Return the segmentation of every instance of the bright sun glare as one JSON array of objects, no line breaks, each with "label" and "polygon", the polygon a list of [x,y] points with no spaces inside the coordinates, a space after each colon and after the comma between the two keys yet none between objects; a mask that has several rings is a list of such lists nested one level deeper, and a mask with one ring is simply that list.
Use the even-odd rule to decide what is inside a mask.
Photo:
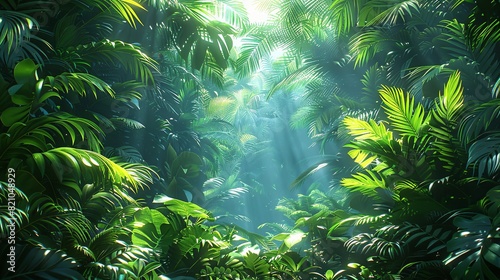
[{"label": "bright sun glare", "polygon": [[257,4],[255,0],[250,0],[248,1],[243,1],[243,3],[247,11],[250,22],[256,23],[260,23],[265,22],[268,20],[269,16],[269,11],[265,11],[257,8]]}]

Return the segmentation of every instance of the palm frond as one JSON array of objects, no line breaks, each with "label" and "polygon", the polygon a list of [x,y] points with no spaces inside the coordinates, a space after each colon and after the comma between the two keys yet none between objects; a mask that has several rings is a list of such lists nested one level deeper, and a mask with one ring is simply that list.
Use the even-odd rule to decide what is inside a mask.
[{"label": "palm frond", "polygon": [[[43,175],[45,170],[51,167],[58,175],[60,180],[66,177],[72,178],[83,183],[91,183],[102,184],[106,190],[114,191],[126,198],[130,197],[125,190],[135,193],[140,189],[148,188],[148,183],[152,183],[153,171],[150,169],[140,164],[134,164],[130,163],[126,164],[121,163],[117,163],[95,152],[72,148],[59,147],[44,152],[32,154],[34,165]],[[70,175],[68,171],[71,170]]]},{"label": "palm frond", "polygon": [[[9,183],[7,182],[0,181],[0,201],[2,204],[0,207],[0,236],[9,236],[10,229],[9,226],[13,220],[17,228],[21,226],[23,222],[28,220],[28,215],[24,210],[19,207],[23,202],[28,200],[25,194],[17,187],[12,187],[12,182],[9,188]],[[9,194],[12,193],[10,196],[11,198],[14,193],[17,207],[13,208],[8,206],[12,203],[12,199],[13,198],[9,199]],[[8,203],[10,199],[11,203]]]},{"label": "palm frond", "polygon": [[[382,237],[377,236],[366,233],[362,233],[355,236],[346,241],[345,245],[348,250],[354,253],[359,254],[363,256],[380,256],[387,259],[391,260],[395,260],[404,257],[408,253],[403,243],[399,241],[393,241],[387,240]],[[384,231],[383,227],[380,231]]]},{"label": "palm frond", "polygon": [[53,89],[63,93],[68,93],[72,91],[77,93],[82,96],[86,96],[90,91],[97,100],[97,92],[103,92],[107,94],[112,97],[115,97],[115,92],[111,86],[107,83],[101,79],[94,75],[86,73],[62,73],[54,77],[50,76],[45,78],[45,83],[53,88]]},{"label": "palm frond", "polygon": [[368,1],[367,5],[362,8],[359,14],[359,22],[367,22],[366,25],[395,25],[399,21],[405,21],[406,17],[411,17],[419,11],[420,5],[419,1],[415,0],[408,0],[404,1]]},{"label": "palm frond", "polygon": [[481,22],[483,23],[476,23],[476,20],[473,20],[469,26],[466,34],[468,35],[468,41],[472,47],[472,49],[480,53],[486,49],[491,47],[490,45],[498,43],[500,40],[500,19],[494,19],[496,20]]},{"label": "palm frond", "polygon": [[392,30],[388,29],[380,28],[375,29],[370,29],[361,33],[356,36],[352,37],[349,46],[351,53],[355,59],[355,66],[361,66],[365,65],[370,61],[372,61],[376,54],[380,52],[385,50],[394,49],[396,43],[395,39],[391,34]]},{"label": "palm frond", "polygon": [[143,24],[137,14],[136,9],[140,9],[144,10],[144,8],[141,4],[141,1],[131,0],[118,1],[116,0],[76,0],[77,4],[86,7],[96,7],[104,12],[114,11],[113,15],[118,15],[122,17],[129,25],[135,28],[137,23]]},{"label": "palm frond", "polygon": [[189,61],[191,65],[194,69],[200,69],[207,60],[207,56],[222,68],[226,68],[228,59],[233,45],[232,39],[230,35],[235,33],[234,26],[218,19],[225,16],[224,20],[234,23],[245,22],[241,8],[237,6],[235,2],[229,1],[160,1],[151,0],[150,4],[160,10],[164,10],[164,14],[166,17],[162,24],[154,27],[167,40],[173,43],[178,50],[180,55],[185,61]]},{"label": "palm frond", "polygon": [[489,133],[485,135],[481,138],[474,141],[470,147],[468,151],[469,157],[467,163],[468,166],[472,165],[478,177],[482,177],[485,176],[491,178],[498,174],[500,170],[500,133]]},{"label": "palm frond", "polygon": [[374,172],[370,170],[366,170],[363,172],[359,172],[351,176],[351,178],[343,178],[341,181],[341,185],[353,191],[358,191],[367,196],[376,198],[380,196],[380,193],[376,190],[381,189],[387,189],[385,178]]},{"label": "palm frond", "polygon": [[358,15],[362,7],[367,1],[365,0],[358,0],[354,1],[346,0],[335,0],[330,7],[333,11],[333,16],[335,20],[335,25],[338,29],[338,34],[347,34],[352,28],[357,26],[358,24],[363,25],[364,23],[358,21]]},{"label": "palm frond", "polygon": [[20,12],[12,11],[0,11],[0,17],[2,20],[0,23],[0,50],[0,61],[8,68],[13,68],[18,61],[28,58],[34,59],[38,64],[42,64],[47,57],[52,47],[49,42],[36,35],[36,31],[40,28],[38,21],[29,15]]},{"label": "palm frond", "polygon": [[16,255],[17,259],[15,273],[9,273],[9,269],[5,268],[0,275],[1,279],[32,279],[40,277],[58,279],[72,279],[81,280],[85,279],[77,270],[77,264],[72,258],[67,256],[63,251],[46,249],[47,248],[33,247],[28,245],[16,247]]},{"label": "palm frond", "polygon": [[369,121],[365,121],[350,117],[346,117],[343,122],[346,128],[349,130],[349,134],[355,137],[355,140],[364,140],[368,139],[375,140],[380,140],[389,141],[393,139],[393,134],[386,127],[383,122],[377,123],[375,120],[371,119]]},{"label": "palm frond", "polygon": [[488,101],[478,105],[473,108],[472,112],[467,113],[464,118],[460,123],[458,132],[459,138],[464,145],[467,145],[478,138],[485,132],[494,130],[498,128],[498,124],[496,120],[500,119],[500,99],[493,99],[495,100]]},{"label": "palm frond", "polygon": [[389,118],[394,129],[400,132],[402,136],[413,136],[417,137],[421,135],[421,128],[429,122],[430,115],[426,115],[423,106],[419,103],[415,105],[414,99],[405,94],[402,89],[398,88],[383,86],[379,92],[384,105],[385,111]]},{"label": "palm frond", "polygon": [[432,117],[430,123],[431,129],[429,133],[437,139],[434,144],[434,148],[439,155],[439,160],[443,161],[445,164],[444,168],[449,171],[452,166],[457,166],[456,160],[457,158],[457,153],[460,149],[453,136],[452,131],[455,130],[464,108],[463,105],[464,104],[463,89],[459,72],[455,72],[450,77],[444,88],[443,92],[435,102],[435,106],[431,112]]},{"label": "palm frond", "polygon": [[245,7],[241,1],[231,0],[218,0],[220,1],[215,1],[213,10],[212,11],[215,17],[221,21],[228,23],[236,29],[243,30],[249,25],[249,21],[247,13]]},{"label": "palm frond", "polygon": [[30,34],[32,29],[39,29],[39,24],[37,20],[32,17],[24,13],[14,11],[4,10],[0,10],[0,18],[2,19],[0,22],[0,45],[2,48],[6,48],[6,53],[2,55],[4,59],[10,55],[15,49],[21,47],[24,40],[30,40]]},{"label": "palm frond", "polygon": [[378,215],[353,215],[347,218],[343,219],[339,222],[334,224],[329,230],[329,233],[333,232],[338,229],[342,227],[360,226],[369,225],[370,227],[374,227],[378,228],[387,225],[389,222],[390,215],[385,213]]},{"label": "palm frond", "polygon": [[241,40],[242,45],[239,56],[235,62],[236,71],[240,77],[245,77],[257,71],[260,67],[260,63],[263,58],[271,54],[277,47],[276,45],[277,41],[272,39],[273,37],[261,31],[262,32],[252,32]]},{"label": "palm frond", "polygon": [[[32,238],[36,240],[39,233],[48,232],[66,232],[81,242],[89,238],[92,230],[92,226],[89,221],[78,208],[66,208],[57,203],[49,197],[40,193],[35,193],[29,196],[29,205],[25,211],[26,211],[28,219],[19,226],[19,232],[26,238]],[[42,244],[45,242],[40,239],[40,243]]]},{"label": "palm frond", "polygon": [[286,89],[296,89],[313,82],[321,78],[324,74],[316,64],[312,63],[310,64],[306,64],[293,72],[288,74],[285,78],[281,80],[273,86],[267,94],[267,98],[270,98],[276,91]]},{"label": "palm frond", "polygon": [[61,140],[71,145],[75,145],[79,141],[85,141],[92,151],[100,151],[102,144],[98,136],[102,134],[101,129],[94,123],[86,119],[73,117],[68,114],[58,114],[50,116],[36,118],[31,120],[26,123],[16,123],[9,128],[6,133],[1,134],[0,141],[2,149],[0,149],[0,159],[11,158],[18,158],[23,155],[46,151]]},{"label": "palm frond", "polygon": [[88,63],[95,61],[99,61],[113,66],[117,64],[122,66],[138,80],[146,84],[154,82],[153,72],[158,71],[156,62],[137,47],[131,44],[120,41],[113,41],[106,39],[99,42],[94,42],[90,44],[76,46],[74,51],[79,55],[82,60]]}]

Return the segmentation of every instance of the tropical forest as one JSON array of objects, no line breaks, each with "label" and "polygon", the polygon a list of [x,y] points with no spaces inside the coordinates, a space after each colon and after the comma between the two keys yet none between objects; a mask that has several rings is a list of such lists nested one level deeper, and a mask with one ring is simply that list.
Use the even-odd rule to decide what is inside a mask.
[{"label": "tropical forest", "polygon": [[0,9],[0,279],[224,280],[228,279],[283,280],[313,279],[326,280],[379,279],[500,280],[500,0],[1,0]]}]

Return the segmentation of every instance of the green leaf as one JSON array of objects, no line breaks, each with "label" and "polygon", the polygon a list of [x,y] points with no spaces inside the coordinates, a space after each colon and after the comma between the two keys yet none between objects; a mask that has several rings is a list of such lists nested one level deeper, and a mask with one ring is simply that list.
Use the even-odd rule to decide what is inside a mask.
[{"label": "green leaf", "polygon": [[77,280],[85,278],[77,271],[77,264],[73,259],[69,257],[62,251],[51,250],[28,246],[18,246],[16,249],[16,262],[15,273],[11,273],[6,269],[1,272],[0,277],[3,279],[73,279]]},{"label": "green leaf", "polygon": [[4,111],[1,113],[0,118],[3,124],[8,127],[12,126],[14,123],[19,122],[24,122],[28,117],[30,111],[30,107],[28,106],[23,106],[19,107],[12,107],[8,108]]},{"label": "green leaf", "polygon": [[19,84],[31,83],[34,85],[38,78],[36,70],[38,69],[38,66],[30,59],[25,59],[16,64],[16,65],[14,69],[14,75],[15,81]]},{"label": "green leaf", "polygon": [[176,199],[163,195],[159,195],[154,198],[154,203],[162,203],[171,211],[183,217],[192,217],[201,219],[205,220],[210,218],[208,211],[193,203],[180,200]]},{"label": "green leaf", "polygon": [[306,234],[300,230],[294,230],[288,235],[284,241],[284,243],[288,248],[292,248],[295,245],[301,242],[304,237],[306,237]]}]

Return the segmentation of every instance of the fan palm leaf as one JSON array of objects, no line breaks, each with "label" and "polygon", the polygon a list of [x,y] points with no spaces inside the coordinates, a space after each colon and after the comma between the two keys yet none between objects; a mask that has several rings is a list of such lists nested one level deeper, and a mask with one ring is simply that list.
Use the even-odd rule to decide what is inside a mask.
[{"label": "fan palm leaf", "polygon": [[361,10],[365,3],[370,1],[362,0],[351,1],[347,0],[335,0],[330,7],[331,10],[333,10],[333,16],[335,20],[335,25],[337,28],[339,34],[345,34],[349,32],[352,28],[358,25],[363,25],[363,23],[358,21],[358,16]]},{"label": "fan palm leaf", "polygon": [[157,67],[157,63],[143,52],[137,46],[121,41],[113,41],[106,39],[101,41],[83,45],[76,46],[73,51],[68,51],[67,55],[71,54],[71,52],[76,52],[81,60],[85,62],[83,65],[86,69],[92,61],[100,61],[114,66],[117,63],[122,66],[138,80],[146,84],[153,82],[153,71],[158,71]]}]

